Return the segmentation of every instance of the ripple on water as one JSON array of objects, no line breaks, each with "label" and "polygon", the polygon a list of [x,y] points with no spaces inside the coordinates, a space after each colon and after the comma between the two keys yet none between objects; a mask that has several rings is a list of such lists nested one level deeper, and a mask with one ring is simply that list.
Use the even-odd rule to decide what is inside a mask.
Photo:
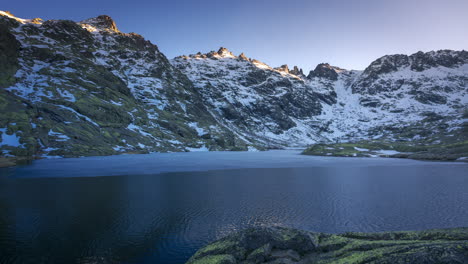
[{"label": "ripple on water", "polygon": [[[278,156],[293,163],[290,168],[245,169],[217,171],[181,172],[153,175],[137,175],[106,177],[18,179],[11,175],[6,178],[0,178],[0,263],[28,263],[39,259],[47,263],[182,263],[200,247],[211,241],[247,227],[276,225],[293,227],[322,232],[362,231],[367,232],[453,227],[466,225],[468,217],[468,180],[466,176],[468,165],[447,166],[443,163],[403,162],[390,163],[361,160],[359,165],[352,164],[353,160],[319,160],[319,166],[303,165],[304,157],[285,157],[283,153]],[[222,160],[244,162],[231,156]],[[196,160],[191,163],[202,164],[204,160]],[[75,161],[66,161],[74,166]],[[99,162],[107,162],[107,157]]]}]

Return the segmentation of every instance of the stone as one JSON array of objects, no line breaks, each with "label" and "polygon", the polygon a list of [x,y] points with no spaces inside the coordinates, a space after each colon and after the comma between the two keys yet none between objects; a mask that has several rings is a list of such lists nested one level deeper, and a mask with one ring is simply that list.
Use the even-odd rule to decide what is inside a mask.
[{"label": "stone", "polygon": [[247,256],[247,261],[249,261],[255,263],[261,263],[268,259],[269,255],[270,257],[272,247],[270,243],[268,243],[259,248],[257,249],[256,249]]}]

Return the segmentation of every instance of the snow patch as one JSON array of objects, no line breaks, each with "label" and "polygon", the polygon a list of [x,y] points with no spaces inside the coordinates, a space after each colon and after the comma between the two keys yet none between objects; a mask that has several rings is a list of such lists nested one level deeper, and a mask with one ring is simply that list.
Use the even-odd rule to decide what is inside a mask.
[{"label": "snow patch", "polygon": [[23,144],[20,143],[20,137],[15,133],[11,134],[13,135],[8,135],[7,132],[7,128],[0,128],[0,132],[2,132],[1,137],[2,141],[0,142],[0,146],[6,146],[19,147],[23,147]]}]

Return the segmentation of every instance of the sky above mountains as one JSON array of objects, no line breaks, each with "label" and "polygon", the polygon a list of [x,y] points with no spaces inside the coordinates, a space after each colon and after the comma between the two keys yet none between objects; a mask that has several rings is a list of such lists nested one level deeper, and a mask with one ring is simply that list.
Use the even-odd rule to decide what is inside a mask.
[{"label": "sky above mountains", "polygon": [[20,18],[67,19],[78,21],[103,14],[107,14],[113,18],[122,32],[136,32],[158,45],[161,51],[169,58],[201,52],[205,53],[223,46],[229,49],[237,55],[243,52],[249,57],[260,60],[272,66],[287,64],[291,67],[296,64],[307,72],[315,67],[318,63],[325,62],[344,68],[362,70],[377,58],[387,54],[410,54],[420,50],[425,51],[444,49],[452,49],[457,50],[468,49],[468,17],[466,13],[468,6],[467,0],[323,0],[242,0],[232,1],[210,0],[135,0],[131,1],[117,0],[82,0],[78,1],[46,0],[36,1],[25,0],[3,2],[0,10],[7,10]]}]

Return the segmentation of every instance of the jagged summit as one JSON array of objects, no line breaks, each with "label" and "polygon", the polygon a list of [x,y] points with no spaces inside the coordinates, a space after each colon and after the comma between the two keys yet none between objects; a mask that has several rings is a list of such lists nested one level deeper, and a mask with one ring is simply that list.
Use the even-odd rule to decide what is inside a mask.
[{"label": "jagged summit", "polygon": [[184,55],[176,57],[176,59],[179,58],[187,59],[190,58],[201,59],[205,59],[209,58],[211,59],[230,58],[234,59],[238,58],[244,60],[249,61],[250,59],[246,57],[244,53],[242,53],[238,56],[236,56],[228,49],[223,47],[219,47],[218,51],[213,51],[213,50],[207,53],[205,53],[197,52],[196,54]]},{"label": "jagged summit", "polygon": [[301,77],[305,77],[305,76],[302,69],[300,68],[297,67],[299,66],[293,66],[293,69],[289,71],[291,74]]},{"label": "jagged summit", "polygon": [[247,61],[251,60],[247,57],[246,56],[244,53],[241,53],[239,56],[240,59]]},{"label": "jagged summit", "polygon": [[364,71],[364,76],[373,78],[378,75],[397,71],[408,66],[411,71],[420,72],[431,68],[440,66],[444,67],[451,68],[468,63],[468,52],[464,50],[460,51],[446,50],[440,50],[436,51],[423,52],[421,51],[410,55],[399,54],[383,56],[372,62]]},{"label": "jagged summit", "polygon": [[217,53],[219,56],[224,57],[235,57],[235,55],[226,48],[222,47],[221,46]]},{"label": "jagged summit", "polygon": [[331,66],[330,64],[326,63],[320,63],[322,64],[318,64],[314,70],[310,72],[307,78],[310,79],[314,77],[325,78],[332,80],[337,80],[338,78],[338,73],[343,71],[345,70],[335,66]]},{"label": "jagged summit", "polygon": [[[89,31],[94,32],[100,31],[115,32],[120,32],[117,27],[115,21],[109,16],[105,15],[101,15],[94,18],[90,18],[76,23]],[[11,12],[7,11],[0,11],[0,17],[5,17],[9,19],[13,19],[22,24],[36,24],[40,25],[44,22],[42,18],[25,19],[14,16]],[[62,20],[49,20],[49,24],[50,23],[54,22]]]},{"label": "jagged summit", "polygon": [[280,67],[275,68],[275,70],[277,70],[281,72],[290,73],[289,68],[287,64],[283,64],[285,65],[281,65]]},{"label": "jagged summit", "polygon": [[[174,62],[180,63],[184,61],[192,59],[203,60],[207,59],[212,60],[219,60],[220,65],[230,65],[234,67],[238,67],[241,65],[244,67],[253,67],[258,69],[272,71],[288,77],[293,78],[297,80],[305,77],[302,70],[295,66],[292,71],[287,64],[282,65],[279,67],[274,68],[263,62],[259,60],[247,57],[243,52],[237,56],[233,54],[230,50],[224,47],[220,47],[217,51],[211,51],[207,53],[198,52],[195,54],[178,56],[173,59]],[[233,65],[238,63],[240,65],[235,66]]]},{"label": "jagged summit", "polygon": [[25,19],[19,18],[15,16],[9,11],[0,11],[0,16],[9,17],[7,18],[13,19],[21,23],[22,24],[30,23],[35,24],[42,24],[43,20],[40,18],[29,19]]},{"label": "jagged summit", "polygon": [[101,15],[99,16],[94,18],[90,18],[79,22],[79,24],[93,26],[94,30],[91,28],[87,28],[87,29],[92,31],[97,30],[102,30],[114,32],[120,32],[117,27],[115,21],[109,16],[105,15]]}]

